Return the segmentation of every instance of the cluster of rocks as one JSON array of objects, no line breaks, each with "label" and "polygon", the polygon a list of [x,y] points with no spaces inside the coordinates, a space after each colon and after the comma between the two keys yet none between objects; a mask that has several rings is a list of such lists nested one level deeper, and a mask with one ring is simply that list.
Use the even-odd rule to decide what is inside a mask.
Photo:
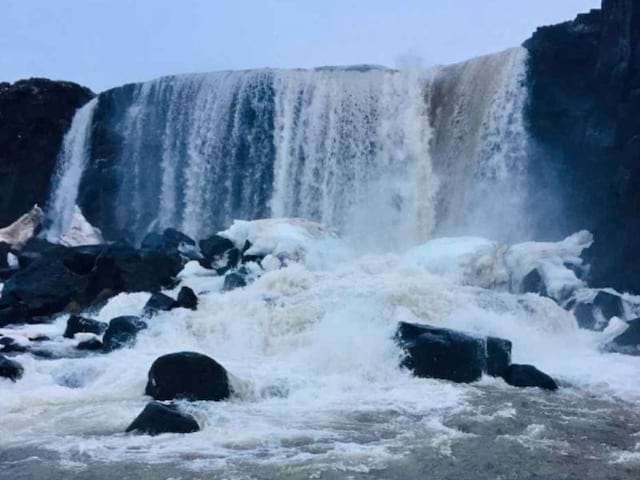
[{"label": "cluster of rocks", "polygon": [[[195,260],[215,274],[225,277],[223,290],[227,291],[247,285],[249,272],[243,265],[250,261],[259,262],[260,258],[243,254],[252,246],[248,242],[239,250],[229,239],[216,235],[197,241],[176,230],[167,228],[162,234],[152,233],[146,236],[138,248],[124,242],[70,247],[51,243],[35,236],[18,245],[0,244],[0,277],[4,283],[0,295],[0,327],[46,323],[63,314],[69,315],[63,337],[73,339],[78,334],[92,334],[92,338],[80,340],[76,345],[77,351],[108,353],[134,344],[138,333],[147,328],[149,320],[159,312],[182,308],[194,310],[198,308],[198,296],[190,287],[182,286],[175,299],[161,291],[178,285],[177,276],[187,262]],[[135,292],[148,292],[153,293],[144,307],[142,317],[133,315],[116,317],[105,323],[81,314],[99,308],[115,295]],[[1,337],[0,342],[0,354],[28,353],[47,358],[52,354],[41,348],[32,348],[31,343],[39,339],[31,339],[28,346],[9,337]],[[23,367],[13,360],[3,357],[0,376],[16,380],[22,377]]]},{"label": "cluster of rocks", "polygon": [[221,401],[229,398],[233,392],[226,369],[213,359],[203,354],[192,352],[179,352],[162,356],[155,360],[149,371],[145,394],[155,399],[147,405],[125,431],[155,435],[163,433],[190,433],[200,430],[200,426],[193,416],[183,411],[174,401],[178,400],[191,401]]},{"label": "cluster of rocks", "polygon": [[483,373],[495,377],[502,377],[508,384],[518,387],[537,387],[549,390],[558,390],[558,385],[551,377],[530,365],[511,364],[512,343],[508,340],[495,337],[480,338],[458,331],[430,326],[401,322],[398,327],[395,338],[406,354],[402,361],[402,365],[409,369],[418,377],[444,379],[459,383],[469,383],[479,380]]}]

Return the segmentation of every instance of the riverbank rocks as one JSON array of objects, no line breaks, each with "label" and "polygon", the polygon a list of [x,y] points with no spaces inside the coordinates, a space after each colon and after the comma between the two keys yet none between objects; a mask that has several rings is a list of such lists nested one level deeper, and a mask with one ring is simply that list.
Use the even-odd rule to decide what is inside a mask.
[{"label": "riverbank rocks", "polygon": [[400,321],[395,338],[407,354],[402,361],[402,365],[410,370],[418,377],[443,379],[461,383],[469,383],[480,379],[485,363],[485,346],[482,340],[463,333],[452,330],[408,323]]},{"label": "riverbank rocks", "polygon": [[110,352],[125,347],[134,345],[138,333],[142,330],[147,328],[147,324],[138,317],[134,316],[121,316],[111,320],[103,338],[103,351]]},{"label": "riverbank rocks", "polygon": [[636,356],[640,356],[640,317],[627,322],[628,326],[626,330],[605,345],[604,350],[613,353],[618,353]]},{"label": "riverbank rocks", "polygon": [[16,361],[9,359],[2,355],[0,355],[0,377],[7,378],[14,382],[23,377],[24,369],[21,364]]},{"label": "riverbank rocks", "polygon": [[157,292],[152,295],[145,305],[144,309],[144,313],[151,316],[160,311],[169,311],[178,308],[184,308],[194,310],[196,310],[198,305],[198,298],[191,288],[187,287],[182,287],[178,295],[176,300],[163,293]]},{"label": "riverbank rocks", "polygon": [[68,319],[66,328],[63,337],[66,338],[73,338],[76,333],[92,333],[97,335],[101,335],[107,330],[108,326],[106,323],[91,319],[76,315],[71,315]]},{"label": "riverbank rocks", "polygon": [[157,402],[151,402],[145,406],[143,410],[133,421],[126,430],[127,433],[132,432],[151,435],[158,435],[164,433],[192,433],[200,430],[198,423],[191,415],[181,412],[176,405],[170,404],[164,404]]},{"label": "riverbank rocks", "polygon": [[213,359],[203,354],[192,352],[179,352],[162,356],[155,360],[149,371],[145,393],[157,400],[172,400],[176,399],[221,401],[230,397],[231,391],[227,371]]},{"label": "riverbank rocks", "polygon": [[88,286],[87,278],[76,274],[66,268],[62,260],[54,257],[46,257],[37,260],[11,277],[4,286],[0,300],[0,308],[19,305],[24,307],[29,316],[49,316],[64,311],[73,302],[79,299]]},{"label": "riverbank rocks", "polygon": [[545,373],[530,365],[511,364],[506,370],[502,378],[510,385],[523,388],[526,387],[537,387],[543,389],[554,391],[558,389],[558,386],[554,379]]}]

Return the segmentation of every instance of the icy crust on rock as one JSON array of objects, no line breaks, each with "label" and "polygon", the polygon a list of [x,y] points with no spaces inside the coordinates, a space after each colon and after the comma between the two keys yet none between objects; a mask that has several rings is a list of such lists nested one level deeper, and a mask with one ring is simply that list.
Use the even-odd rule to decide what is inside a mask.
[{"label": "icy crust on rock", "polygon": [[337,261],[348,258],[352,254],[347,246],[338,237],[336,233],[315,222],[297,218],[276,218],[250,221],[235,220],[230,228],[218,234],[232,241],[236,247],[242,250],[248,241],[251,245],[244,254],[265,257],[270,255],[284,261],[302,262],[309,268],[325,268]]},{"label": "icy crust on rock", "polygon": [[103,243],[103,238],[100,230],[89,223],[84,216],[78,206],[75,206],[69,229],[61,236],[57,243],[66,246],[96,245],[97,244]]},{"label": "icy crust on rock", "polygon": [[505,260],[512,274],[512,281],[519,286],[525,276],[534,269],[538,269],[545,283],[549,295],[558,300],[564,299],[574,291],[585,286],[584,282],[578,278],[573,270],[568,266],[580,267],[584,264],[581,256],[582,252],[593,244],[593,235],[589,232],[584,230],[574,234],[559,242],[527,242],[511,246],[506,253]]},{"label": "icy crust on rock", "polygon": [[17,220],[12,224],[4,228],[0,228],[0,241],[8,244],[15,248],[20,249],[30,239],[36,234],[44,219],[44,213],[38,205],[34,205],[32,209]]},{"label": "icy crust on rock", "polygon": [[[37,235],[45,219],[45,212],[36,204],[32,209],[17,220],[12,224],[4,228],[0,228],[0,241],[8,244],[18,250],[24,246],[28,241]],[[83,215],[79,207],[75,207],[69,228],[62,236],[54,238],[47,236],[50,242],[66,246],[95,245],[104,241],[100,230],[89,223]]]},{"label": "icy crust on rock", "polygon": [[407,263],[414,263],[437,275],[443,276],[456,283],[466,285],[473,285],[485,288],[519,291],[523,278],[534,269],[538,269],[544,281],[550,296],[558,300],[566,298],[569,294],[585,285],[568,266],[581,266],[583,262],[580,256],[583,250],[589,247],[594,240],[590,232],[581,231],[559,242],[527,242],[508,246],[482,238],[472,237],[439,238],[427,242],[408,251],[404,256]]}]

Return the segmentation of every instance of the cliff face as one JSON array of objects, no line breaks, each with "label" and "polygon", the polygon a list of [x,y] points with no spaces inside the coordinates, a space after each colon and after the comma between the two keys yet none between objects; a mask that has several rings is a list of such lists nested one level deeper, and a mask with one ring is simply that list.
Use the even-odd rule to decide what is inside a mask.
[{"label": "cliff face", "polygon": [[70,82],[59,82],[43,79],[30,79],[13,83],[0,83],[0,226],[8,225],[30,209],[36,203],[43,205],[47,198],[51,178],[55,168],[57,156],[65,133],[69,128],[75,111],[94,96],[90,90]]},{"label": "cliff face", "polygon": [[557,210],[563,212],[563,218],[550,219],[540,227],[548,231],[559,228],[565,232],[586,227],[594,232],[596,242],[590,253],[593,266],[592,282],[596,285],[640,292],[640,257],[637,252],[640,236],[640,4],[635,0],[603,0],[602,8],[580,16],[574,21],[541,28],[524,44],[530,53],[529,83],[530,95],[527,116],[530,131],[537,151],[534,170],[541,191],[561,191]]}]

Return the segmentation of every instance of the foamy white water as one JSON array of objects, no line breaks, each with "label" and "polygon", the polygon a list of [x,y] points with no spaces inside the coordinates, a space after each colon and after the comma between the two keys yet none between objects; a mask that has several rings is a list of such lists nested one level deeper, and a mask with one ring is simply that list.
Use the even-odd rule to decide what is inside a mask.
[{"label": "foamy white water", "polygon": [[[556,395],[570,403],[577,394],[640,404],[640,385],[632,380],[640,374],[640,358],[598,352],[605,334],[578,330],[574,317],[551,300],[531,294],[519,295],[475,285],[477,277],[435,273],[432,258],[446,258],[462,267],[481,264],[489,242],[465,241],[465,248],[441,241],[403,255],[354,256],[348,244],[341,247],[345,255],[338,258],[318,257],[317,245],[338,241],[303,223],[294,223],[286,230],[277,222],[267,225],[239,225],[228,234],[239,241],[247,234],[262,248],[304,252],[285,269],[267,272],[247,287],[221,294],[222,278],[190,266],[180,278],[200,295],[199,311],[177,310],[148,319],[149,329],[141,333],[135,348],[80,358],[37,359],[25,354],[17,357],[25,366],[25,377],[17,383],[4,382],[1,399],[0,448],[42,448],[56,451],[76,469],[97,461],[171,464],[197,470],[233,469],[251,463],[256,468],[314,465],[313,469],[335,469],[339,464],[344,472],[374,471],[402,458],[415,446],[412,439],[427,435],[432,449],[447,457],[453,444],[468,435],[444,424],[446,417],[473,409],[478,394],[509,396],[517,393],[500,380],[484,380],[474,385],[458,385],[443,381],[414,378],[398,366],[402,354],[392,338],[398,321],[422,322],[485,335],[496,335],[513,340],[514,362],[533,363],[558,379],[563,389]],[[189,349],[213,356],[233,374],[236,395],[230,401],[183,404],[200,422],[203,431],[188,435],[135,436],[122,433],[147,401],[143,394],[148,368],[159,355]],[[116,296],[96,316],[105,322],[117,315],[141,314],[148,293]],[[542,257],[535,244],[515,251],[551,261],[572,256],[577,251],[558,245],[553,255],[549,244]],[[50,326],[26,326],[2,333],[61,335],[67,318],[63,317]],[[55,340],[58,351],[72,350],[73,340]],[[526,393],[530,399],[543,401],[550,394],[535,390]]]}]

